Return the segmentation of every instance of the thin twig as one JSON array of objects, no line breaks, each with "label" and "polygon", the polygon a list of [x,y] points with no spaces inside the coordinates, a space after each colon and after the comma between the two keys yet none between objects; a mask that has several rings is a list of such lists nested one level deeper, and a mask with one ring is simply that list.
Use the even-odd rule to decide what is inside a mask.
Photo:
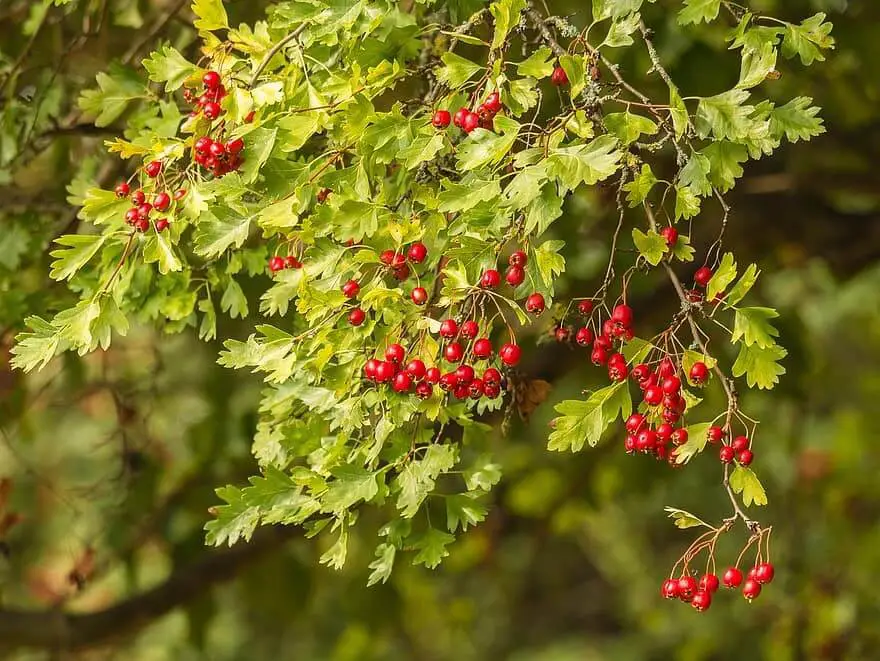
[{"label": "thin twig", "polygon": [[252,77],[249,87],[254,88],[259,77],[277,53],[279,52],[287,45],[298,38],[308,25],[303,23],[285,37],[274,46],[270,50],[257,68]]}]

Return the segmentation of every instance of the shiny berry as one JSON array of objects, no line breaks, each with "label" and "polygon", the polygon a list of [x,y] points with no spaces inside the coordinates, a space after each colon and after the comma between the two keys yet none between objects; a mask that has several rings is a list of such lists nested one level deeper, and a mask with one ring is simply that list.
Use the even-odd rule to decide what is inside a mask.
[{"label": "shiny berry", "polygon": [[366,316],[364,310],[360,308],[355,308],[351,310],[348,316],[348,320],[349,324],[356,327],[361,325],[364,321]]},{"label": "shiny berry", "polygon": [[487,97],[483,105],[488,111],[494,114],[500,111],[502,107],[502,103],[498,92],[494,91]]},{"label": "shiny berry", "polygon": [[702,612],[706,610],[710,607],[712,600],[712,596],[710,592],[702,590],[698,590],[691,600],[692,607],[699,612]]},{"label": "shiny berry", "polygon": [[171,198],[166,192],[162,192],[155,195],[152,202],[152,206],[159,211],[163,211],[167,210],[171,203]]},{"label": "shiny berry", "polygon": [[184,189],[178,189],[174,194],[173,196],[174,200],[178,201],[182,199],[186,196],[188,190]]},{"label": "shiny berry", "polygon": [[604,365],[607,361],[607,350],[600,346],[594,345],[590,358],[592,363],[597,366]]},{"label": "shiny berry", "polygon": [[447,110],[438,110],[434,112],[431,123],[436,129],[444,129],[449,126],[451,119],[451,113]]},{"label": "shiny berry", "polygon": [[723,429],[720,426],[714,425],[708,428],[706,433],[707,439],[709,443],[715,443],[720,442],[724,435]]},{"label": "shiny berry", "polygon": [[447,338],[451,338],[455,337],[458,331],[458,326],[457,322],[453,319],[447,319],[442,322],[440,326],[439,333],[442,337]]},{"label": "shiny berry", "polygon": [[461,327],[461,335],[466,338],[470,339],[474,339],[478,335],[479,331],[479,326],[476,321],[472,320],[466,320]]},{"label": "shiny berry", "polygon": [[670,395],[676,394],[680,391],[681,385],[680,379],[673,375],[668,377],[664,379],[661,385],[661,388],[665,394]]},{"label": "shiny berry", "polygon": [[749,601],[751,601],[759,596],[761,592],[761,584],[757,580],[749,579],[744,582],[742,592],[744,597]]},{"label": "shiny berry", "polygon": [[441,377],[441,373],[438,367],[431,367],[426,370],[425,376],[425,380],[429,383],[435,384],[439,382]]},{"label": "shiny berry", "polygon": [[712,270],[707,266],[703,266],[696,271],[694,275],[694,283],[701,287],[706,287],[708,283],[711,279],[713,275]]},{"label": "shiny berry", "polygon": [[380,361],[376,368],[376,382],[386,382],[392,379],[396,372],[396,368],[393,363],[386,361]]},{"label": "shiny berry", "polygon": [[661,229],[660,234],[665,240],[668,247],[673,247],[677,243],[679,234],[675,227],[667,226]]},{"label": "shiny berry", "polygon": [[709,370],[705,363],[698,361],[693,364],[689,372],[690,379],[694,384],[699,385],[704,384],[708,378]]},{"label": "shiny berry", "polygon": [[342,287],[341,290],[345,297],[350,299],[356,297],[360,291],[360,287],[359,283],[354,280],[349,279]]},{"label": "shiny berry", "polygon": [[729,567],[724,573],[722,577],[722,581],[725,587],[730,588],[736,588],[742,583],[743,579],[742,571],[736,567]]},{"label": "shiny berry", "polygon": [[755,571],[755,580],[761,584],[767,584],[773,581],[775,573],[774,565],[768,562],[757,564]]},{"label": "shiny berry", "polygon": [[667,579],[663,584],[661,591],[662,596],[667,599],[674,599],[679,597],[679,589],[678,580],[674,579]]},{"label": "shiny berry", "polygon": [[472,350],[474,357],[480,359],[486,359],[491,357],[493,353],[493,349],[491,341],[487,338],[479,338],[474,343]]},{"label": "shiny berry", "polygon": [[415,392],[418,397],[422,399],[426,399],[431,397],[433,393],[433,386],[429,383],[424,381],[419,383],[416,387]]},{"label": "shiny berry", "polygon": [[129,195],[130,189],[129,183],[124,182],[120,182],[115,188],[115,193],[118,198],[123,198]]},{"label": "shiny berry", "polygon": [[244,148],[244,142],[242,138],[238,138],[233,140],[228,141],[225,145],[225,149],[227,153],[234,155],[239,154]]},{"label": "shiny berry", "polygon": [[487,368],[484,372],[482,376],[482,380],[487,384],[500,384],[501,380],[501,376],[498,370],[494,368]]},{"label": "shiny berry", "polygon": [[470,384],[473,380],[475,376],[474,369],[469,365],[463,364],[458,367],[455,372],[458,383],[465,384]]},{"label": "shiny berry", "polygon": [[365,377],[370,380],[374,380],[376,377],[377,368],[380,363],[377,359],[373,358],[367,360],[365,364],[363,369]]},{"label": "shiny berry", "polygon": [[711,593],[713,593],[718,590],[720,583],[716,574],[708,573],[701,577],[698,583],[698,589]]},{"label": "shiny berry", "polygon": [[269,261],[269,270],[274,273],[280,271],[284,269],[284,259],[279,256],[273,256]]},{"label": "shiny berry", "polygon": [[586,327],[582,327],[577,331],[575,339],[578,345],[583,346],[589,346],[593,341],[593,334],[590,328]]},{"label": "shiny berry", "polygon": [[415,242],[409,248],[407,254],[409,260],[414,263],[421,263],[427,258],[427,248],[422,242]]},{"label": "shiny berry", "polygon": [[510,286],[515,287],[521,284],[525,279],[525,270],[520,266],[510,266],[506,271],[505,276],[505,280]]},{"label": "shiny berry", "polygon": [[212,90],[218,88],[221,82],[221,77],[217,72],[213,71],[208,71],[202,76],[202,81],[206,89]]},{"label": "shiny berry", "polygon": [[416,381],[420,381],[426,376],[426,367],[423,361],[419,359],[414,359],[407,364],[405,371]]},{"label": "shiny berry", "polygon": [[691,576],[687,575],[682,577],[678,580],[679,594],[680,598],[685,601],[690,601],[697,589],[697,585],[696,580]]},{"label": "shiny berry", "polygon": [[301,268],[302,264],[296,257],[292,255],[288,255],[285,259],[285,268],[290,269],[296,269]]},{"label": "shiny berry", "polygon": [[459,342],[451,342],[446,347],[444,351],[444,356],[447,361],[453,363],[461,361],[464,353],[462,346]]},{"label": "shiny berry", "polygon": [[425,288],[421,287],[417,287],[412,290],[410,297],[412,301],[417,305],[425,305],[428,299],[428,294]]},{"label": "shiny berry", "polygon": [[736,456],[738,463],[743,466],[748,466],[752,463],[754,456],[753,452],[748,449],[742,449]]},{"label": "shiny berry", "polygon": [[203,108],[203,112],[206,118],[213,120],[217,118],[221,113],[221,108],[219,104],[215,102],[207,102]]},{"label": "shiny berry", "polygon": [[160,218],[155,221],[155,225],[156,231],[160,233],[167,229],[170,223],[167,218]]},{"label": "shiny berry", "polygon": [[568,341],[570,337],[571,333],[569,328],[564,326],[560,326],[555,329],[554,334],[556,341],[560,343],[564,343]]},{"label": "shiny berry", "polygon": [[464,127],[465,120],[468,116],[469,112],[467,108],[462,107],[455,113],[453,119],[453,123],[456,127],[460,128]]},{"label": "shiny berry", "polygon": [[611,318],[613,322],[622,326],[627,327],[631,325],[633,320],[633,312],[631,308],[624,304],[616,306],[612,312]]},{"label": "shiny berry", "polygon": [[518,250],[509,255],[508,262],[509,266],[513,266],[522,267],[526,266],[528,259],[527,255],[523,250]]},{"label": "shiny berry", "polygon": [[632,413],[627,419],[625,423],[625,430],[631,434],[635,434],[644,426],[646,419],[644,415],[639,413]]},{"label": "shiny berry", "polygon": [[536,316],[537,316],[543,313],[546,305],[545,300],[542,294],[536,292],[528,296],[525,303],[525,307],[526,311]]},{"label": "shiny berry", "polygon": [[679,446],[685,444],[688,440],[688,431],[684,428],[677,428],[672,432],[671,439],[674,445]]},{"label": "shiny berry", "polygon": [[131,201],[134,206],[139,206],[145,203],[146,199],[146,195],[145,195],[144,191],[139,189],[133,193],[131,197]]},{"label": "shiny berry", "polygon": [[556,86],[565,86],[569,84],[569,79],[566,72],[562,67],[557,65],[553,70],[551,76],[551,83]]},{"label": "shiny berry", "polygon": [[386,360],[396,364],[401,364],[405,357],[405,349],[398,343],[393,343],[386,348],[385,355]]},{"label": "shiny berry", "polygon": [[393,389],[399,393],[404,393],[410,390],[412,383],[411,377],[405,372],[398,372],[395,376],[393,382]]},{"label": "shiny berry", "polygon": [[146,232],[150,226],[150,221],[146,218],[140,217],[134,221],[134,226],[137,231],[142,232]]},{"label": "shiny berry", "polygon": [[478,127],[480,123],[480,118],[478,114],[473,112],[468,112],[464,119],[463,123],[462,128],[466,133],[470,133]]},{"label": "shiny berry", "polygon": [[487,289],[495,289],[500,285],[501,277],[499,272],[495,269],[487,269],[482,275],[480,281],[480,286]]},{"label": "shiny berry", "polygon": [[591,314],[594,308],[593,301],[589,299],[584,299],[586,300],[581,300],[578,304],[578,309],[580,314],[587,316]]},{"label": "shiny berry", "polygon": [[521,350],[518,345],[511,343],[506,343],[500,348],[499,355],[504,364],[512,367],[519,363],[521,356]]},{"label": "shiny berry", "polygon": [[739,453],[744,450],[749,448],[750,442],[747,436],[740,435],[734,438],[731,444],[735,452]]},{"label": "shiny berry", "polygon": [[145,172],[150,178],[154,178],[158,177],[161,172],[163,168],[162,162],[157,160],[153,160],[145,166]]},{"label": "shiny berry", "polygon": [[652,386],[644,391],[643,399],[648,405],[655,406],[660,404],[663,398],[663,393],[660,387]]},{"label": "shiny berry", "polygon": [[484,394],[484,384],[482,380],[478,378],[471,380],[469,387],[469,393],[471,398],[476,400],[481,398]]},{"label": "shiny berry", "polygon": [[729,464],[733,462],[735,455],[732,447],[728,445],[723,445],[719,451],[719,457],[721,462],[725,464]]}]

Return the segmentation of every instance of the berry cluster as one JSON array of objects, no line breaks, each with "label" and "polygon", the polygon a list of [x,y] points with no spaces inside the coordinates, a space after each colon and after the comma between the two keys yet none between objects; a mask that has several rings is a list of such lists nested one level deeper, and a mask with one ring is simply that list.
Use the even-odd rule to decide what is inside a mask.
[{"label": "berry cluster", "polygon": [[285,257],[275,255],[269,259],[268,268],[273,273],[286,269],[298,269],[302,267],[302,263],[295,255],[289,255]]},{"label": "berry cluster", "polygon": [[713,573],[706,573],[696,580],[691,574],[687,573],[678,578],[670,578],[664,581],[660,593],[667,599],[679,599],[686,603],[690,603],[694,609],[701,612],[707,610],[711,605],[714,595],[722,583],[726,588],[733,589],[742,586],[742,594],[749,602],[759,596],[763,585],[771,583],[776,573],[773,564],[769,562],[760,562],[749,569],[744,583],[743,572],[736,566],[729,567],[724,573],[720,582],[717,575]]},{"label": "berry cluster", "polygon": [[217,141],[208,136],[202,136],[194,141],[194,160],[203,167],[211,171],[215,177],[219,177],[230,172],[238,170],[244,161],[240,153],[244,150],[245,144],[242,138],[231,139],[225,142]]},{"label": "berry cluster", "polygon": [[193,90],[188,88],[184,90],[184,99],[188,102],[196,104],[191,113],[192,117],[201,114],[212,122],[223,113],[220,102],[227,94],[226,89],[222,83],[221,77],[216,71],[208,71],[202,76],[203,93],[196,98]]},{"label": "berry cluster", "polygon": [[[151,221],[151,215],[153,211],[164,212],[168,211],[172,204],[172,197],[165,191],[156,192],[149,203],[146,198],[146,194],[141,188],[131,193],[130,184],[123,181],[116,186],[115,191],[117,197],[124,198],[131,194],[131,202],[133,206],[126,211],[124,216],[126,223],[140,232],[145,232],[149,229]],[[171,224],[165,216],[152,220],[157,232],[162,232]],[[174,201],[180,201],[186,194],[186,189],[178,189],[173,196]]]},{"label": "berry cluster", "polygon": [[503,108],[499,93],[495,91],[490,93],[484,102],[478,106],[476,110],[470,110],[466,107],[462,107],[456,111],[455,115],[451,116],[450,112],[446,110],[436,110],[432,118],[432,124],[435,128],[444,129],[448,127],[450,122],[466,133],[470,133],[477,128],[481,128],[492,131],[494,127],[493,122],[494,118]]}]

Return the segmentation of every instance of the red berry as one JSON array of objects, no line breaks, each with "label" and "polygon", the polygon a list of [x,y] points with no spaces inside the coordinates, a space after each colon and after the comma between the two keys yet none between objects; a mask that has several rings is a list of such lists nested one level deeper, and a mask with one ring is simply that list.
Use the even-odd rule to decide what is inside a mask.
[{"label": "red berry", "polygon": [[773,581],[775,573],[774,566],[770,562],[759,563],[755,569],[755,580],[761,584],[767,584]]},{"label": "red berry", "polygon": [[393,382],[393,388],[396,392],[401,393],[408,392],[412,384],[412,378],[405,372],[398,372],[395,376]]},{"label": "red berry", "polygon": [[687,442],[688,438],[688,431],[684,428],[677,428],[672,432],[671,439],[673,443],[677,446],[683,445]]},{"label": "red berry", "polygon": [[720,583],[716,574],[708,573],[701,577],[698,584],[698,588],[706,592],[713,593],[718,590]]},{"label": "red berry", "polygon": [[147,203],[142,203],[137,209],[138,217],[141,218],[146,219],[149,215],[153,208],[151,204]]},{"label": "red berry", "polygon": [[488,269],[481,275],[480,286],[487,289],[495,289],[500,285],[501,277],[499,272],[495,269]]},{"label": "red berry", "polygon": [[660,235],[665,239],[667,246],[672,247],[677,243],[679,234],[675,228],[670,226],[663,227],[660,232]]},{"label": "red berry", "polygon": [[701,287],[706,287],[713,275],[712,271],[708,266],[703,266],[696,271],[694,275],[694,283]]},{"label": "red berry", "polygon": [[633,312],[631,308],[624,304],[616,306],[612,312],[612,316],[611,317],[612,321],[624,327],[628,327],[632,324],[633,318]]},{"label": "red berry", "polygon": [[724,573],[722,577],[722,581],[725,587],[732,588],[738,587],[743,582],[743,573],[736,567],[729,567]]},{"label": "red berry", "polygon": [[482,379],[485,384],[500,384],[501,380],[501,376],[499,371],[494,368],[487,368],[482,375]]},{"label": "red berry", "polygon": [[133,193],[131,197],[131,201],[134,206],[139,206],[145,203],[146,199],[145,192],[139,189]]},{"label": "red berry", "polygon": [[348,320],[349,324],[356,327],[361,325],[364,321],[366,316],[364,310],[358,307],[351,310],[348,316]]},{"label": "red berry", "polygon": [[659,363],[657,370],[658,378],[662,380],[675,374],[676,370],[674,362],[667,356]]},{"label": "red berry", "polygon": [[140,217],[134,222],[134,226],[138,232],[146,232],[149,228],[150,224],[148,219]]},{"label": "red berry", "polygon": [[673,395],[679,392],[681,387],[681,383],[680,379],[673,375],[668,377],[664,379],[661,385],[661,388],[665,394],[669,395]]},{"label": "red berry", "polygon": [[469,365],[463,364],[458,367],[455,372],[458,383],[463,384],[470,384],[474,380],[475,374],[473,368]]},{"label": "red berry", "polygon": [[465,120],[469,113],[467,108],[461,107],[455,114],[453,118],[453,123],[456,127],[460,128],[464,128]]},{"label": "red berry", "polygon": [[502,107],[502,105],[499,93],[497,91],[493,91],[487,98],[484,103],[484,107],[492,113],[496,113],[500,111]]},{"label": "red berry", "polygon": [[217,72],[213,71],[208,71],[202,76],[202,81],[205,87],[206,88],[212,90],[218,88],[221,82],[221,77]]},{"label": "red berry", "polygon": [[555,329],[554,334],[556,341],[560,343],[564,343],[568,341],[571,333],[569,328],[563,326],[559,326]]},{"label": "red berry", "polygon": [[679,594],[680,598],[684,601],[690,601],[696,591],[697,587],[696,580],[691,576],[687,575],[682,577],[678,580]]},{"label": "red berry", "polygon": [[[625,362],[612,362],[609,358],[608,369],[609,378],[613,381],[624,381],[628,375],[628,369]],[[613,355],[619,355],[618,353]]]},{"label": "red berry", "polygon": [[593,310],[593,301],[589,299],[583,299],[578,304],[578,309],[581,315],[587,316],[591,314]]},{"label": "red berry", "polygon": [[645,363],[640,363],[632,368],[631,375],[635,381],[640,382],[647,378],[651,374],[650,369]]},{"label": "red berry", "polygon": [[458,332],[458,326],[457,322],[453,319],[447,319],[441,322],[439,333],[442,337],[447,338],[451,338],[455,337]]},{"label": "red berry", "polygon": [[739,453],[740,452],[749,448],[750,442],[747,436],[740,435],[734,438],[731,444],[735,452]]},{"label": "red berry", "polygon": [[[624,446],[625,452],[628,454],[634,454],[636,449],[636,440],[635,436],[631,435],[627,435],[625,439]],[[675,581],[676,585],[677,587],[677,581]]]},{"label": "red berry", "polygon": [[395,251],[388,249],[381,253],[379,258],[382,263],[386,265],[391,265],[395,257]]},{"label": "red berry", "polygon": [[551,83],[556,86],[565,86],[569,84],[569,80],[567,75],[565,71],[562,67],[557,65],[553,70],[551,76]]},{"label": "red berry", "polygon": [[469,385],[469,389],[470,397],[475,400],[481,398],[484,393],[484,384],[482,380],[478,378],[476,378],[471,381]]},{"label": "red berry", "polygon": [[160,233],[167,229],[170,223],[167,218],[160,218],[155,221],[155,225],[156,231]]},{"label": "red berry", "polygon": [[244,148],[244,142],[242,138],[238,138],[233,140],[228,141],[225,146],[225,150],[230,154],[235,155],[239,154]]},{"label": "red berry", "polygon": [[163,211],[167,210],[171,203],[171,199],[169,195],[165,192],[161,192],[154,196],[152,206],[159,211]]},{"label": "red berry", "polygon": [[[748,466],[753,462],[754,455],[752,451],[748,449],[745,449],[740,451],[737,455],[737,461],[743,466]],[[733,448],[730,449],[733,450]]]},{"label": "red berry", "polygon": [[124,217],[127,223],[131,224],[135,222],[138,218],[138,212],[137,208],[129,208],[126,212]]},{"label": "red berry", "polygon": [[742,592],[744,597],[749,601],[751,601],[759,596],[761,592],[761,584],[756,580],[752,579],[748,579],[743,586]]},{"label": "red berry", "polygon": [[301,268],[302,264],[296,257],[292,255],[288,255],[285,259],[285,268],[290,269],[296,269]]},{"label": "red berry", "polygon": [[226,154],[226,150],[224,145],[218,142],[213,142],[209,149],[209,153],[219,159]]},{"label": "red berry", "polygon": [[478,114],[473,112],[468,112],[464,119],[462,129],[467,133],[471,132],[478,127],[480,123],[480,119]]},{"label": "red berry", "polygon": [[415,263],[421,263],[426,259],[427,253],[427,248],[422,242],[416,242],[411,245],[408,251],[407,256],[409,260]]},{"label": "red berry", "polygon": [[457,383],[457,378],[454,372],[443,374],[439,381],[440,388],[446,391],[450,390],[456,387]]},{"label": "red berry", "polygon": [[647,453],[652,451],[656,444],[656,433],[650,429],[642,429],[636,436],[636,449],[641,452]]},{"label": "red berry", "polygon": [[316,200],[319,204],[325,202],[332,192],[331,188],[324,188],[320,189],[316,195]]},{"label": "red berry", "polygon": [[425,376],[425,380],[429,383],[435,384],[439,382],[441,377],[441,373],[438,367],[431,367],[426,370]]},{"label": "red berry", "polygon": [[720,442],[724,435],[723,429],[720,426],[714,425],[708,428],[706,433],[708,442],[711,443],[715,443]]},{"label": "red berry", "polygon": [[512,367],[518,364],[521,356],[521,350],[518,345],[511,343],[506,343],[500,348],[499,355],[504,364]]},{"label": "red berry", "polygon": [[663,393],[660,387],[655,386],[651,386],[644,391],[643,399],[648,405],[653,406],[660,404],[663,398]]},{"label": "red berry", "polygon": [[656,430],[658,441],[660,441],[664,444],[670,440],[674,430],[673,426],[669,423],[665,422],[658,426]]},{"label": "red berry", "polygon": [[393,269],[393,275],[397,280],[402,281],[406,280],[409,276],[411,272],[407,265],[404,265]]},{"label": "red berry", "polygon": [[255,115],[255,111],[251,110],[246,116],[244,120],[246,122],[244,123],[249,123],[253,122]]},{"label": "red berry", "polygon": [[545,300],[542,294],[536,292],[528,296],[525,303],[525,307],[526,311],[537,316],[543,313],[545,309]]},{"label": "red berry", "polygon": [[691,600],[692,607],[699,612],[702,612],[706,610],[710,607],[712,601],[712,597],[710,592],[702,590],[698,590]]},{"label": "red berry", "polygon": [[664,598],[669,599],[679,598],[679,582],[675,579],[667,579],[663,584],[661,592]]},{"label": "red berry", "polygon": [[438,129],[444,129],[449,126],[451,119],[451,115],[449,111],[445,110],[437,110],[433,115],[431,124]]},{"label": "red berry", "polygon": [[581,346],[588,346],[592,343],[593,339],[593,334],[591,330],[587,327],[581,327],[576,334],[576,342]]},{"label": "red berry", "polygon": [[269,261],[269,270],[274,273],[280,271],[284,268],[284,259],[279,256],[273,256]]},{"label": "red berry", "polygon": [[523,267],[527,264],[528,260],[527,254],[523,250],[518,250],[513,252],[508,259],[509,266]]},{"label": "red berry", "polygon": [[360,291],[360,287],[359,283],[354,280],[349,279],[342,287],[341,290],[345,297],[350,299],[356,297]]},{"label": "red berry", "polygon": [[595,366],[604,365],[607,361],[607,350],[602,347],[598,345],[594,345],[594,347],[591,353],[591,361]]},{"label": "red berry", "polygon": [[184,189],[178,189],[174,194],[173,196],[174,200],[178,201],[182,199],[186,196],[188,190]]},{"label": "red berry", "polygon": [[370,380],[376,380],[377,369],[380,363],[381,362],[374,358],[369,358],[366,362],[363,369],[365,377]]},{"label": "red berry", "polygon": [[627,419],[625,423],[626,431],[631,434],[635,434],[644,426],[646,419],[644,415],[639,413],[632,413]]},{"label": "red berry", "polygon": [[494,399],[498,397],[501,392],[500,385],[497,383],[486,383],[484,380],[483,385],[483,394],[489,399]]},{"label": "red berry", "polygon": [[221,113],[221,108],[219,104],[215,102],[207,102],[203,108],[203,112],[206,118],[213,120],[217,118]]},{"label": "red berry", "polygon": [[735,454],[732,447],[728,445],[724,445],[720,448],[719,455],[720,461],[725,464],[729,464],[733,462]]},{"label": "red berry", "polygon": [[453,394],[457,399],[462,400],[466,399],[469,395],[469,388],[468,384],[457,384],[453,390]]},{"label": "red berry", "polygon": [[401,364],[405,357],[405,349],[398,343],[393,343],[386,348],[385,355],[386,360],[396,364]]},{"label": "red berry", "polygon": [[515,287],[521,284],[525,278],[525,270],[520,266],[510,266],[505,273],[505,280],[510,286]]},{"label": "red berry", "polygon": [[124,182],[120,182],[115,188],[115,193],[118,198],[123,198],[129,195],[130,189],[129,183]]},{"label": "red berry", "polygon": [[408,374],[416,381],[420,381],[426,376],[426,367],[423,361],[419,359],[414,359],[408,363],[405,369]]},{"label": "red berry", "polygon": [[693,364],[689,373],[690,379],[694,384],[699,385],[704,384],[708,378],[709,370],[705,363],[698,361]]},{"label": "red berry", "polygon": [[444,357],[449,362],[455,363],[461,361],[464,352],[461,343],[453,341],[447,345],[444,351]]},{"label": "red berry", "polygon": [[423,381],[417,384],[415,391],[417,396],[422,399],[426,399],[431,397],[433,393],[433,388],[431,384]]},{"label": "red berry", "polygon": [[150,178],[154,178],[158,177],[161,172],[163,168],[162,162],[157,160],[153,160],[145,166],[145,172]]},{"label": "red berry", "polygon": [[479,326],[476,321],[472,320],[466,320],[461,327],[461,335],[466,338],[470,339],[474,339],[478,335],[479,331]]},{"label": "red berry", "polygon": [[412,290],[411,294],[411,298],[413,302],[417,305],[425,305],[428,299],[428,294],[425,288],[421,287],[417,287]]},{"label": "red berry", "polygon": [[487,359],[491,357],[493,353],[493,349],[491,341],[487,338],[480,338],[475,341],[472,350],[474,357],[478,359]]}]

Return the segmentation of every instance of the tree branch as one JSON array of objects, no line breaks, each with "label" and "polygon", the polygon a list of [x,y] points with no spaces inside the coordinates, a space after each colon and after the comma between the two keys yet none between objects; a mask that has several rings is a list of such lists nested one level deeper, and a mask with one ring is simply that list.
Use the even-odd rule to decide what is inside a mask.
[{"label": "tree branch", "polygon": [[175,569],[164,582],[140,594],[100,611],[82,614],[53,610],[44,611],[0,610],[0,652],[23,647],[39,648],[57,651],[68,651],[93,647],[113,639],[134,634],[158,618],[198,597],[211,587],[234,578],[238,571],[258,560],[300,533],[294,526],[278,527],[261,529],[249,543],[227,548],[207,550],[197,562]]}]

